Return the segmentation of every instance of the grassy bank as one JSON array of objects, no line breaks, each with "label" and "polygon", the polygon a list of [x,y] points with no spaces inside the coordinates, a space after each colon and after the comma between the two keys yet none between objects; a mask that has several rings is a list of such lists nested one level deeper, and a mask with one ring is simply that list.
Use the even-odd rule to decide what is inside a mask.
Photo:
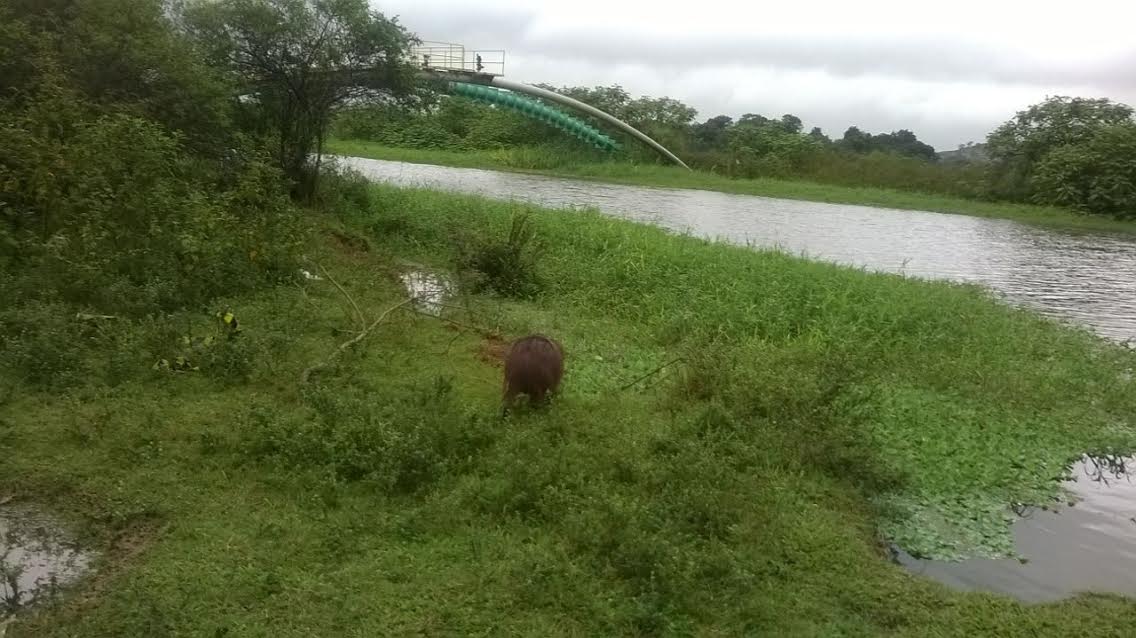
[{"label": "grassy bank", "polygon": [[[992,301],[972,287],[907,280],[701,241],[591,213],[569,214],[427,191],[355,186],[338,219],[323,219],[323,240],[309,252],[324,278],[213,304],[234,309],[243,332],[217,341],[210,365],[195,372],[152,371],[132,379],[123,368],[150,369],[129,343],[168,343],[171,358],[181,350],[181,334],[206,335],[215,330],[211,312],[101,328],[135,336],[71,387],[29,387],[5,376],[0,396],[0,494],[45,502],[72,515],[106,553],[87,592],[9,626],[9,636],[309,635],[1068,635],[1090,626],[1098,636],[1126,636],[1136,622],[1136,602],[1090,595],[1053,605],[1024,606],[998,596],[957,593],[910,575],[884,559],[879,530],[928,555],[995,554],[1008,550],[1002,504],[1052,499],[1065,463],[1083,451],[1136,445],[1136,392],[1121,373],[1136,364],[1136,355]],[[515,299],[484,292],[451,300],[450,321],[394,310],[361,346],[301,387],[300,373],[406,297],[399,276],[413,263],[449,271],[462,255],[481,262],[489,284],[528,293]],[[498,421],[500,340],[533,331],[551,333],[564,343],[569,357],[563,394],[547,413],[524,411]],[[503,242],[517,213],[529,212],[536,243]],[[512,261],[520,245],[520,270],[496,272],[493,264]],[[364,321],[326,275],[351,295]]]},{"label": "grassy bank", "polygon": [[394,148],[360,140],[332,140],[326,145],[329,153],[379,159],[472,168],[486,168],[634,185],[708,190],[780,198],[938,212],[1007,219],[1061,229],[1136,234],[1136,223],[1078,214],[1064,209],[1009,203],[998,203],[879,188],[856,188],[810,182],[773,179],[732,179],[701,171],[692,172],[676,167],[611,162],[607,163],[585,162],[573,157],[530,149],[514,149],[498,151],[463,152]]}]

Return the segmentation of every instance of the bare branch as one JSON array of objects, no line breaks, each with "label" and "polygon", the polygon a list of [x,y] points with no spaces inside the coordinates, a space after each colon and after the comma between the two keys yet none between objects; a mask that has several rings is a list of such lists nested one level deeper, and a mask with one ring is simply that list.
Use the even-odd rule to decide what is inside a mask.
[{"label": "bare branch", "polygon": [[366,322],[365,318],[359,307],[351,295],[345,290],[322,264],[317,262],[317,266],[320,270],[343,295],[348,301],[354,309],[360,330],[364,329]]},{"label": "bare branch", "polygon": [[656,374],[672,364],[686,360],[682,357],[678,357],[658,367],[644,375],[621,387],[617,391],[621,392],[633,386],[647,378]]},{"label": "bare branch", "polygon": [[353,338],[343,343],[334,351],[328,357],[324,362],[314,365],[304,370],[301,375],[300,380],[301,384],[307,384],[312,374],[317,371],[327,367],[346,350],[352,346],[360,342],[383,321],[386,317],[399,308],[413,301],[415,297],[410,297],[389,308],[379,315],[379,317],[361,332]]}]

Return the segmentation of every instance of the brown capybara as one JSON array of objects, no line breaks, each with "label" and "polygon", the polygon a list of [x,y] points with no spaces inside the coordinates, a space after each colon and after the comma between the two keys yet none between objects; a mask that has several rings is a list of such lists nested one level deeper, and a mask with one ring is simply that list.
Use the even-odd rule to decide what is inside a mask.
[{"label": "brown capybara", "polygon": [[548,401],[558,388],[563,374],[563,350],[558,342],[542,335],[530,335],[515,340],[506,355],[504,365],[504,384],[502,414],[506,413],[518,394],[526,394],[531,404]]}]

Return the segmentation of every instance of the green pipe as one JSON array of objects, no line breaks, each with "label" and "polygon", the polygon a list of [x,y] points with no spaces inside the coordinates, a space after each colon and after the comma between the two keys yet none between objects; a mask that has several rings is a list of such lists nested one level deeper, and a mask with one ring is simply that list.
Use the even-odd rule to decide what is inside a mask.
[{"label": "green pipe", "polygon": [[615,140],[580,120],[536,101],[510,91],[481,85],[462,82],[449,82],[448,87],[452,93],[487,103],[505,107],[553,126],[570,134],[577,138],[602,150],[611,151],[618,150],[619,146]]}]

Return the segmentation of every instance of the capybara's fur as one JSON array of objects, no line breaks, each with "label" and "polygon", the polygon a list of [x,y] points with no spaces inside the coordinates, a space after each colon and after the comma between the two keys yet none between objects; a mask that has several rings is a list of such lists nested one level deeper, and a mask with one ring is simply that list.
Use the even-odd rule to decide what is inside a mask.
[{"label": "capybara's fur", "polygon": [[547,402],[558,388],[563,374],[563,350],[558,342],[542,335],[529,335],[513,342],[506,356],[504,366],[503,414],[511,406],[518,394],[526,394],[531,404]]}]

